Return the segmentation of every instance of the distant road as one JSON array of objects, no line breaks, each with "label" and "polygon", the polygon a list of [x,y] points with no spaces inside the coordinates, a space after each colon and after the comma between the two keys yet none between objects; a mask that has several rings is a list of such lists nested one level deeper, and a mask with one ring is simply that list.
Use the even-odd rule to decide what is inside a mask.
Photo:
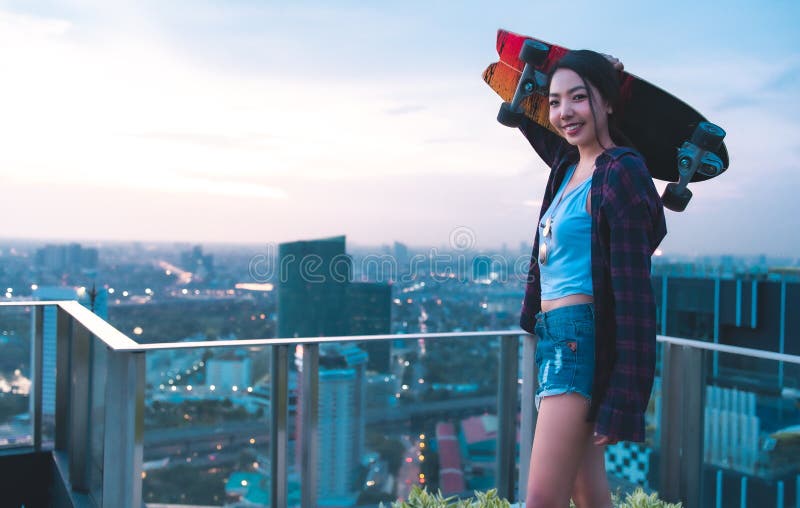
[{"label": "distant road", "polygon": [[[231,422],[212,426],[195,426],[180,428],[146,430],[144,436],[145,448],[150,448],[183,444],[190,445],[205,442],[218,441],[230,444],[243,441],[249,441],[250,437],[262,442],[269,436],[269,421],[265,418],[260,421]],[[386,423],[405,420],[417,416],[455,415],[462,411],[492,411],[496,406],[496,396],[484,396],[483,397],[463,398],[444,401],[423,402],[392,408],[371,408],[366,411],[366,424]]]},{"label": "distant road", "polygon": [[239,439],[248,440],[252,437],[257,438],[256,434],[265,435],[269,433],[269,423],[266,419],[261,421],[228,422],[212,426],[198,426],[164,429],[149,429],[144,432],[144,446],[152,446],[169,445],[177,443],[186,442]]},{"label": "distant road", "polygon": [[414,416],[427,415],[436,415],[442,413],[452,416],[455,412],[470,410],[496,410],[497,396],[485,396],[481,397],[462,398],[443,401],[423,402],[415,403],[408,406],[400,406],[392,408],[380,408],[366,409],[366,420],[368,424],[403,420]]}]

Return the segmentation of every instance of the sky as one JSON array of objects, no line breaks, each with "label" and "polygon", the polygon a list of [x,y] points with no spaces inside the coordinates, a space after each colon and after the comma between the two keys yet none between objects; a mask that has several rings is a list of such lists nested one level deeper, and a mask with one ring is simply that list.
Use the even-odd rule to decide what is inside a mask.
[{"label": "sky", "polygon": [[446,246],[464,232],[478,251],[531,244],[548,171],[519,132],[495,122],[500,100],[482,81],[481,72],[494,60],[496,30],[501,27],[570,47],[595,49],[621,58],[627,70],[679,96],[726,130],[731,168],[719,178],[689,186],[695,194],[685,213],[667,212],[669,234],[661,246],[664,254],[761,254],[800,257],[798,188],[800,184],[800,3],[795,0],[736,1],[505,1],[376,1],[126,0],[0,1],[0,212],[3,237],[93,241],[114,240],[197,242],[269,243],[346,234],[350,244],[377,245],[400,241],[413,246]]}]

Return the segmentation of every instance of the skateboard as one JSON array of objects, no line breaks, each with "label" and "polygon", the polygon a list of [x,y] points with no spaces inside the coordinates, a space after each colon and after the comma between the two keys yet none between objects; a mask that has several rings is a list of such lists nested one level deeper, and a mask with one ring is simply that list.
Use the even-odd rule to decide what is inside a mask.
[{"label": "skateboard", "polygon": [[[727,150],[723,142],[725,131],[712,123],[686,103],[663,90],[626,71],[620,71],[621,95],[616,111],[617,125],[643,156],[653,178],[670,182],[662,195],[664,206],[675,211],[684,211],[692,195],[687,186],[689,182],[698,182],[719,176],[728,168],[729,162]],[[570,50],[560,46],[500,29],[497,34],[497,51],[501,60],[490,65],[483,73],[483,79],[504,101],[498,114],[498,121],[504,125],[518,128],[524,116],[556,133],[548,118],[548,91],[549,73],[555,63]]]}]

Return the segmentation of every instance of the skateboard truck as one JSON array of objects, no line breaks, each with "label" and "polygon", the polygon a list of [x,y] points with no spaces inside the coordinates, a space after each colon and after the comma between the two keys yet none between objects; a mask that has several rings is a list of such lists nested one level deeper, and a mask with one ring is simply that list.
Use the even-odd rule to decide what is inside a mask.
[{"label": "skateboard truck", "polygon": [[678,151],[677,160],[679,175],[679,181],[668,184],[662,195],[663,205],[669,209],[678,212],[684,211],[692,196],[692,192],[686,187],[696,172],[709,178],[716,176],[725,170],[722,160],[713,152],[719,149],[726,134],[724,130],[717,125],[707,122],[700,122],[694,132],[690,141],[685,141]]},{"label": "skateboard truck", "polygon": [[549,52],[549,46],[541,42],[533,40],[526,40],[523,44],[518,58],[526,64],[511,102],[503,102],[498,113],[497,120],[502,124],[509,127],[519,127],[524,117],[520,104],[526,98],[536,93],[546,96],[547,92],[548,75],[536,69],[536,66],[544,62]]}]

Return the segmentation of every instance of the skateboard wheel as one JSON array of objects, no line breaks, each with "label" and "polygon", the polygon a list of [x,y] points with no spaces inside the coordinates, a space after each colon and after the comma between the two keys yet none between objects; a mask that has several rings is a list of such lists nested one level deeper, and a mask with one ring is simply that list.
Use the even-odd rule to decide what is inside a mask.
[{"label": "skateboard wheel", "polygon": [[519,55],[520,60],[533,66],[536,66],[544,62],[549,52],[549,46],[541,42],[528,39],[524,42]]},{"label": "skateboard wheel", "polygon": [[668,184],[662,196],[662,202],[665,207],[673,211],[680,212],[684,211],[692,196],[692,192],[687,188],[680,189],[677,184],[673,182]]},{"label": "skateboard wheel", "polygon": [[502,103],[497,116],[498,123],[510,127],[519,127],[521,124],[524,117],[523,113],[512,109],[511,103],[507,102]]},{"label": "skateboard wheel", "polygon": [[707,122],[700,122],[692,135],[691,142],[703,150],[714,151],[719,148],[726,134],[724,130],[717,125]]}]

